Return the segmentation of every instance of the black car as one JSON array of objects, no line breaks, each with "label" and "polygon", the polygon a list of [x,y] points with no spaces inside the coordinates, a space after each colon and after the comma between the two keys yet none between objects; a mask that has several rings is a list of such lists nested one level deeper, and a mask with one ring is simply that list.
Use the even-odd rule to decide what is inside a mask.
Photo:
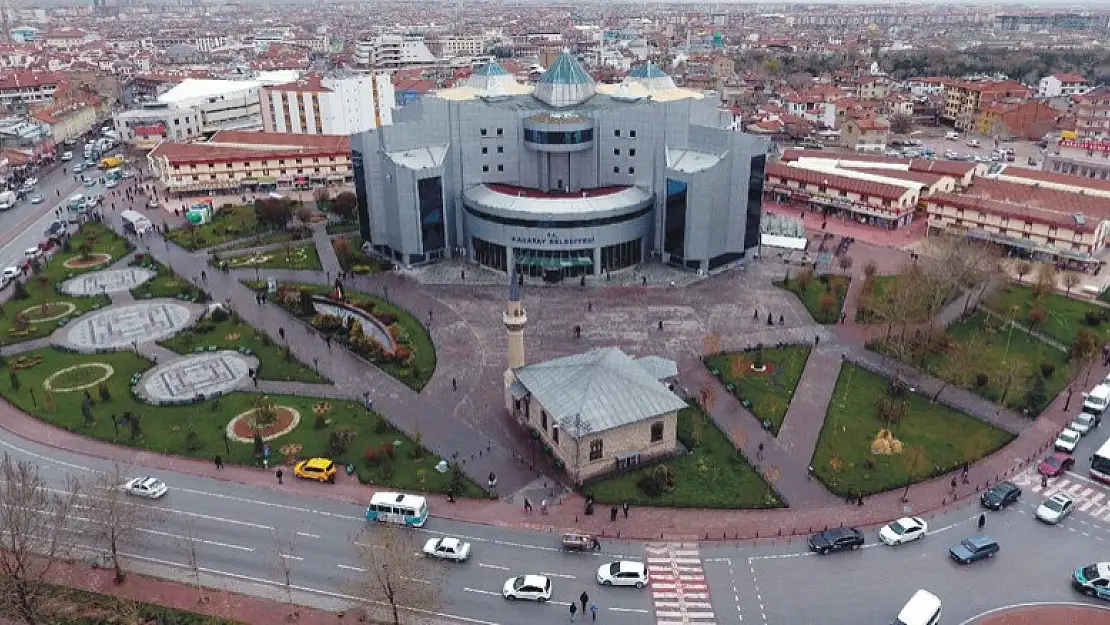
[{"label": "black car", "polygon": [[847,527],[840,527],[831,529],[811,535],[808,540],[810,549],[823,555],[833,551],[849,550],[858,548],[864,544],[865,540],[864,535],[859,529]]},{"label": "black car", "polygon": [[1000,510],[1020,500],[1022,492],[1019,487],[1010,482],[1002,482],[990,488],[981,495],[981,505],[986,508],[992,510]]}]

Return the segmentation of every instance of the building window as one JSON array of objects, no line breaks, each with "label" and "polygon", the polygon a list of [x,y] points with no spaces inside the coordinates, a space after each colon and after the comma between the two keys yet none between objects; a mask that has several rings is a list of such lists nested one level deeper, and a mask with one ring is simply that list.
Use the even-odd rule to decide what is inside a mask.
[{"label": "building window", "polygon": [[483,146],[481,149],[481,153],[484,155],[488,154],[488,147]]},{"label": "building window", "polygon": [[487,129],[485,128],[481,128],[480,131],[480,135],[482,136],[486,136],[487,134]]},{"label": "building window", "polygon": [[498,164],[497,167],[497,171],[499,172],[503,172],[504,170],[504,165],[500,164]]},{"label": "building window", "polygon": [[635,130],[630,130],[629,133],[629,137],[632,138],[636,138],[637,134]]},{"label": "building window", "polygon": [[504,147],[502,146],[498,146],[497,149],[497,153],[499,154],[503,154],[504,152]]},{"label": "building window", "polygon": [[489,167],[488,165],[484,165],[482,166],[482,170],[485,174],[485,172],[489,172]]},{"label": "building window", "polygon": [[634,149],[629,149],[629,156],[631,157],[635,157],[636,155],[636,149],[632,148]]},{"label": "building window", "polygon": [[633,167],[629,167],[628,170],[628,174],[631,175],[635,173],[635,168]]},{"label": "building window", "polygon": [[621,152],[619,148],[615,149],[614,150],[614,156],[620,156]]},{"label": "building window", "polygon": [[559,429],[557,424],[553,426],[551,431],[552,435],[553,442],[556,446],[559,445]]},{"label": "building window", "polygon": [[615,166],[614,168],[613,166],[613,173],[615,174],[619,174],[620,168]]},{"label": "building window", "polygon": [[603,455],[603,442],[600,438],[590,442],[589,460],[592,461],[600,460]]},{"label": "building window", "polygon": [[618,137],[618,139],[621,135],[621,131],[619,129],[615,129],[614,132],[614,137]]},{"label": "building window", "polygon": [[548,417],[545,410],[541,410],[541,422],[542,430],[546,433],[548,426]]},{"label": "building window", "polygon": [[664,422],[657,422],[652,424],[650,431],[650,442],[652,443],[661,442],[663,439],[664,427]]},{"label": "building window", "polygon": [[503,133],[503,128],[497,128],[496,131],[497,136],[503,136],[504,132]]}]

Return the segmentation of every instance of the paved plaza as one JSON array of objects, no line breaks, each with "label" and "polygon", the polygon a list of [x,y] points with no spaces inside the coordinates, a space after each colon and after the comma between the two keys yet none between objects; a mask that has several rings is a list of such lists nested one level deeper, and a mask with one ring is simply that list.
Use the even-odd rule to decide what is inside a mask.
[{"label": "paved plaza", "polygon": [[248,383],[248,371],[257,364],[257,359],[231,351],[222,351],[187,356],[153,368],[143,375],[138,388],[143,399],[152,403],[178,403],[192,400],[198,396],[209,397],[229,392]]},{"label": "paved plaza", "polygon": [[60,286],[60,290],[67,295],[76,296],[90,296],[128,291],[155,277],[155,272],[141,267],[99,271],[87,273],[64,281]]},{"label": "paved plaza", "polygon": [[54,336],[54,343],[83,352],[92,352],[123,349],[138,343],[161,340],[175,334],[186,327],[200,315],[202,307],[169,300],[152,300],[148,302],[136,303],[99,310],[83,316],[58,331]]}]

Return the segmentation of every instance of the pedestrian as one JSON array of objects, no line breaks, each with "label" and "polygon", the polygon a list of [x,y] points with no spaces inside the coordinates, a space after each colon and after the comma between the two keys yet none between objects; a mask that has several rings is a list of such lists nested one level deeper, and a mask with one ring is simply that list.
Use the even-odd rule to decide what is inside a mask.
[{"label": "pedestrian", "polygon": [[622,505],[623,514],[624,518],[628,519],[630,506],[628,502],[624,502]]},{"label": "pedestrian", "polygon": [[969,464],[965,463],[962,470],[962,484],[969,484]]},{"label": "pedestrian", "polygon": [[759,313],[757,308],[754,312],[753,317],[753,319],[758,320],[759,318]]},{"label": "pedestrian", "polygon": [[588,301],[587,304],[587,312],[592,312],[592,301]]},{"label": "pedestrian", "polygon": [[661,320],[659,320],[658,325],[658,330],[660,331],[664,330],[663,329],[664,322]]},{"label": "pedestrian", "polygon": [[779,321],[779,326],[784,325],[784,315],[780,314]]},{"label": "pedestrian", "polygon": [[613,505],[611,509],[610,518],[610,522],[615,522],[617,518],[618,512],[618,507],[617,505]]},{"label": "pedestrian", "polygon": [[276,477],[279,485],[283,484],[283,472],[281,468],[279,468],[276,472]]},{"label": "pedestrian", "polygon": [[757,447],[757,460],[762,460],[763,456],[764,448],[764,443],[760,442]]},{"label": "pedestrian", "polygon": [[1041,486],[1042,488],[1046,488],[1048,484],[1048,479],[1047,475],[1042,474],[1041,479]]},{"label": "pedestrian", "polygon": [[820,337],[819,335],[815,335],[814,347],[820,346],[819,345],[820,341]]},{"label": "pedestrian", "polygon": [[858,493],[857,505],[859,506],[863,506],[864,504],[864,499],[862,493]]},{"label": "pedestrian", "polygon": [[599,608],[596,602],[592,602],[589,608],[591,616],[591,621],[596,621]]},{"label": "pedestrian", "polygon": [[569,606],[570,618],[571,623],[575,620],[575,616],[577,612],[577,603],[571,602]]},{"label": "pedestrian", "polygon": [[[206,272],[203,270],[202,269],[201,274],[200,273],[202,281],[206,282],[207,280]],[[114,204],[113,206],[113,211],[114,209]]]},{"label": "pedestrian", "polygon": [[840,316],[840,323],[845,323],[846,317],[846,313],[844,312],[842,312]]},{"label": "pedestrian", "polygon": [[532,510],[532,505],[529,499],[526,496],[524,499],[523,507],[526,514],[530,514]]},{"label": "pedestrian", "polygon": [[325,335],[324,339],[327,347],[330,352],[331,349],[331,339],[330,335]]},{"label": "pedestrian", "polygon": [[599,541],[595,536],[592,540],[592,548],[595,550],[600,551],[602,547],[601,546]]},{"label": "pedestrian", "polygon": [[954,492],[957,488],[957,477],[953,476],[950,483],[951,487],[951,488]]},{"label": "pedestrian", "polygon": [[541,500],[541,514],[546,516],[548,512],[548,508],[547,499],[545,498]]},{"label": "pedestrian", "polygon": [[452,387],[453,391],[457,391],[457,382],[456,378],[452,377],[451,384],[452,382]]},{"label": "pedestrian", "polygon": [[217,454],[214,458],[214,463],[217,470],[222,470],[223,462],[223,460],[221,456]]},{"label": "pedestrian", "polygon": [[982,530],[984,528],[986,519],[985,514],[981,513],[978,520],[978,529]]},{"label": "pedestrian", "polygon": [[581,603],[583,615],[585,613],[589,599],[588,595],[585,590],[580,595],[579,599]]},{"label": "pedestrian", "polygon": [[460,275],[461,273],[461,280],[464,281],[465,281],[466,277],[465,270],[461,270]]}]

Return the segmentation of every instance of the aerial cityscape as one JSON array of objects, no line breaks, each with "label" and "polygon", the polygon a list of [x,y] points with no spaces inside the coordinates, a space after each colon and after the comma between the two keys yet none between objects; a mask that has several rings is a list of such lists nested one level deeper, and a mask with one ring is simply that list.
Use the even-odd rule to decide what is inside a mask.
[{"label": "aerial cityscape", "polygon": [[1110,170],[1110,6],[1068,3],[873,3],[217,2],[209,0],[0,0],[0,519],[0,623],[67,625],[95,623],[516,625],[587,621],[625,625],[938,625],[1110,624],[1110,444],[1099,425],[1110,400]]}]

